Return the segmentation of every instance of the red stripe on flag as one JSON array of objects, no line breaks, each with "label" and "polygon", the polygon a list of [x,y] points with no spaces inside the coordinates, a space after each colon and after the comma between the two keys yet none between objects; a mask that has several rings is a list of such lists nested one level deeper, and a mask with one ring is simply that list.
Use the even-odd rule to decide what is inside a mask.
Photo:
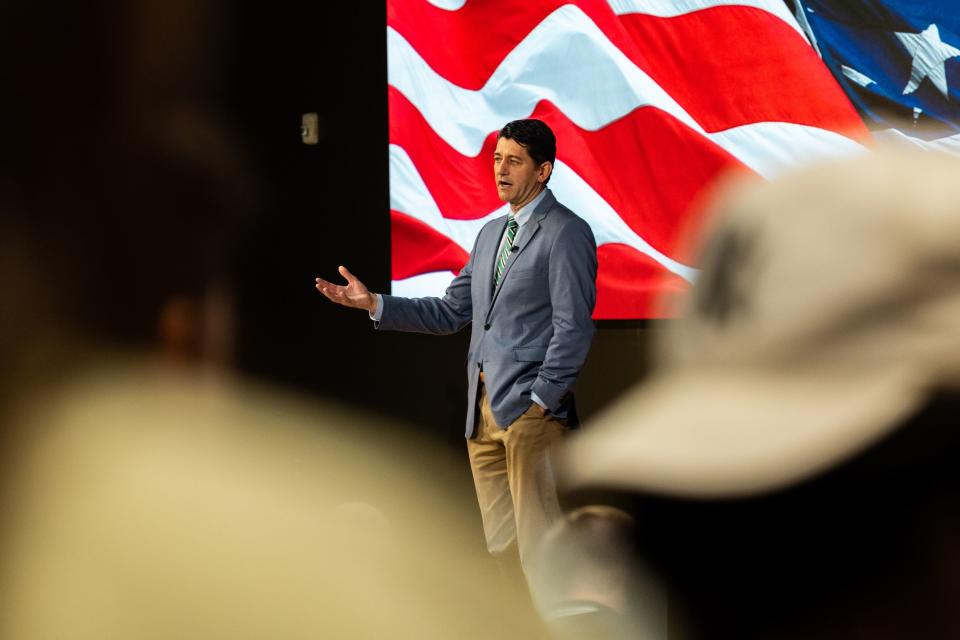
[{"label": "red stripe on flag", "polygon": [[643,69],[685,109],[705,130],[712,132],[761,121],[777,121],[808,125],[843,133],[856,139],[865,139],[869,136],[862,121],[829,71],[806,41],[792,28],[766,11],[746,6],[721,6],[666,19],[640,14],[623,15],[621,19],[639,53]]},{"label": "red stripe on flag", "polygon": [[400,212],[391,210],[391,267],[393,280],[399,280],[420,274],[439,271],[450,271],[457,273],[466,263],[469,257],[468,253],[446,236],[420,221]]},{"label": "red stripe on flag", "polygon": [[597,302],[593,316],[599,319],[627,319],[664,317],[663,298],[682,293],[689,288],[689,283],[668,271],[649,257],[625,245],[610,243],[598,247],[599,271],[597,281]]}]

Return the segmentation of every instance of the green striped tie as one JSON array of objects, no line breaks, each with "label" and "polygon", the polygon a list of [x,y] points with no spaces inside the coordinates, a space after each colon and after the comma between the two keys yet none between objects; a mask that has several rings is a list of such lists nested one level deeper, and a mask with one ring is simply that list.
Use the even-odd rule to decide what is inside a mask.
[{"label": "green striped tie", "polygon": [[494,290],[498,286],[504,271],[509,256],[513,246],[518,227],[518,223],[513,215],[509,214],[506,231],[506,239],[497,261],[494,277]]}]

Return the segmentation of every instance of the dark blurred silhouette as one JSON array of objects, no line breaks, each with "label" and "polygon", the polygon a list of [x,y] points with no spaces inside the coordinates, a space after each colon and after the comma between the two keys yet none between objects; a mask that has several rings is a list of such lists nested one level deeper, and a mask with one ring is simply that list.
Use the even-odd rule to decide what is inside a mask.
[{"label": "dark blurred silhouette", "polygon": [[231,18],[223,3],[144,0],[74,6],[42,1],[5,7],[0,33],[5,114],[0,126],[0,283],[6,296],[0,320],[0,425],[3,429],[0,491],[0,637],[24,640],[55,638],[399,638],[543,637],[532,613],[498,592],[496,570],[478,559],[463,508],[472,498],[457,493],[456,464],[401,425],[239,381],[231,372],[235,254],[258,198],[258,185],[241,141],[216,101],[217,66]]},{"label": "dark blurred silhouette", "polygon": [[[10,265],[11,280],[33,283],[21,305],[12,299],[5,320],[13,335],[66,337],[73,334],[117,345],[153,345],[215,360],[228,360],[231,348],[221,329],[225,307],[229,307],[235,252],[255,205],[257,188],[242,145],[213,97],[221,32],[212,27],[230,23],[216,2],[195,3],[142,0],[121,6],[99,2],[78,7],[43,1],[9,6],[3,28],[4,118],[0,130],[6,142],[0,152],[0,205],[3,209],[1,238],[17,256]],[[168,327],[159,326],[167,304],[185,300],[199,312],[180,318],[194,324],[180,329],[196,335],[191,345],[173,340]]]}]

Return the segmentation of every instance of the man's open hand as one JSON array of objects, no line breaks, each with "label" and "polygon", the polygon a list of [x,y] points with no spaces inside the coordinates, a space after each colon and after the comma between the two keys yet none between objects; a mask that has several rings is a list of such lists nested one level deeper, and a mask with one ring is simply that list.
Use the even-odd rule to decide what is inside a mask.
[{"label": "man's open hand", "polygon": [[347,307],[365,309],[371,314],[375,313],[377,306],[377,296],[370,293],[366,286],[348,271],[344,266],[339,266],[338,271],[347,281],[347,285],[336,285],[317,276],[316,281],[316,289],[331,301]]}]

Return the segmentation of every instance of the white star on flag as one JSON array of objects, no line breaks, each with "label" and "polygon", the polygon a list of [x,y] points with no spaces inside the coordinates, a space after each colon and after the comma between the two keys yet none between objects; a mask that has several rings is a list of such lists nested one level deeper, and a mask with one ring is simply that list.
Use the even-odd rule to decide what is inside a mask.
[{"label": "white star on flag", "polygon": [[918,34],[914,33],[896,32],[896,36],[907,49],[913,57],[910,80],[902,92],[905,95],[912,93],[917,89],[924,78],[929,78],[944,97],[949,100],[944,61],[954,57],[960,57],[960,50],[941,41],[938,26],[932,23],[922,32]]}]

